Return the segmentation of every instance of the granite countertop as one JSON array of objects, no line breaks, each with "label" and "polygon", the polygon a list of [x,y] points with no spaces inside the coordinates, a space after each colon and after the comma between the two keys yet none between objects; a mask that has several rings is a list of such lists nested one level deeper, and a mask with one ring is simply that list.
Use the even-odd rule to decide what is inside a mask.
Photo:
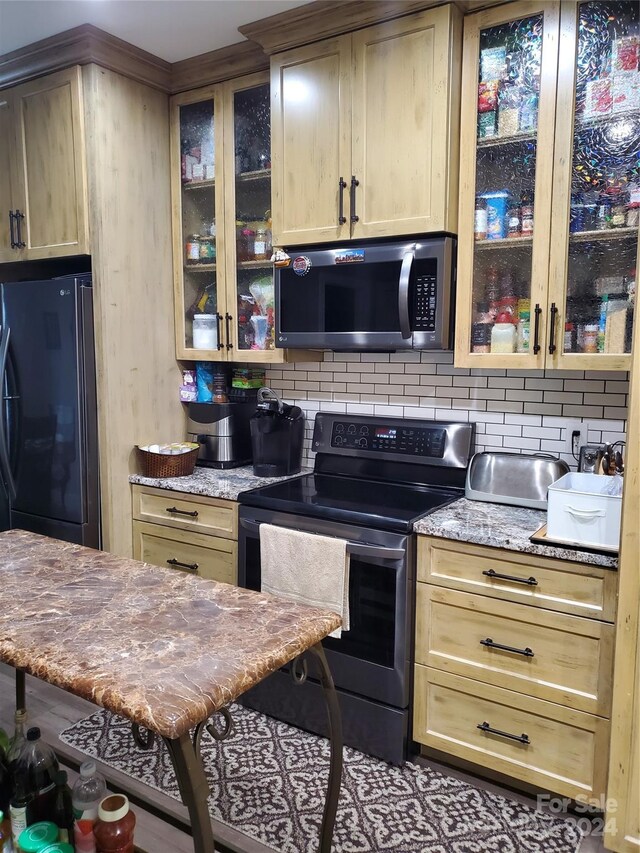
[{"label": "granite countertop", "polygon": [[546,522],[547,516],[546,511],[530,509],[479,501],[472,501],[463,498],[414,522],[414,530],[418,533],[459,541],[501,548],[553,558],[617,569],[618,557],[564,547],[531,543],[528,538]]},{"label": "granite countertop", "polygon": [[192,494],[235,501],[240,493],[261,486],[265,486],[296,477],[309,473],[309,469],[302,469],[298,474],[279,477],[259,477],[254,475],[252,465],[224,470],[200,467],[196,467],[193,474],[189,476],[157,479],[134,474],[128,478],[131,483]]},{"label": "granite countertop", "polygon": [[331,612],[106,553],[19,530],[0,533],[0,660],[90,701],[171,739],[178,737],[329,634],[341,624],[340,617]]}]

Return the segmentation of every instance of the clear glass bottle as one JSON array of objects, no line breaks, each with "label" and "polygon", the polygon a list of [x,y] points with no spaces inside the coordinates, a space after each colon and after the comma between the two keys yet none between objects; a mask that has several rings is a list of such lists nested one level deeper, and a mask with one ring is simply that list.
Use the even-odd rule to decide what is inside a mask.
[{"label": "clear glass bottle", "polygon": [[516,351],[516,327],[513,321],[513,316],[507,312],[502,312],[497,317],[491,333],[491,354],[498,353],[502,354],[513,353]]},{"label": "clear glass bottle", "polygon": [[72,788],[72,803],[75,821],[74,826],[74,840],[76,853],[96,853],[96,847],[93,829],[98,816],[98,809],[107,792],[105,779],[98,773],[95,761],[85,761],[80,768],[80,775]]}]

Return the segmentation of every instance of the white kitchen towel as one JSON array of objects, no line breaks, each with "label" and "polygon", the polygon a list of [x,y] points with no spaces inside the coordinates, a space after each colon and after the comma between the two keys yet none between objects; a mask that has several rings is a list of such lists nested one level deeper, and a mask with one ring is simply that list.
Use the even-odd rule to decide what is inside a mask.
[{"label": "white kitchen towel", "polygon": [[346,540],[318,535],[261,523],[260,528],[261,570],[261,590],[265,592],[335,612],[342,617],[342,627],[331,633],[332,637],[340,638],[342,630],[349,631],[349,559]]}]

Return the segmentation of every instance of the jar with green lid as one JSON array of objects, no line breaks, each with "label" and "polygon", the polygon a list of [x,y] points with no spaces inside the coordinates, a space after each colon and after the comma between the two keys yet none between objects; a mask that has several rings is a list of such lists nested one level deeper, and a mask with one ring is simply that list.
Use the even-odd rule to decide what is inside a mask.
[{"label": "jar with green lid", "polygon": [[58,828],[54,823],[47,821],[43,821],[31,825],[22,831],[18,839],[18,847],[19,853],[41,853],[47,847],[58,841]]},{"label": "jar with green lid", "polygon": [[199,260],[206,263],[214,263],[216,256],[216,250],[215,237],[209,236],[201,236],[199,239]]},{"label": "jar with green lid", "polygon": [[72,845],[66,842],[57,842],[41,850],[40,853],[74,853]]}]

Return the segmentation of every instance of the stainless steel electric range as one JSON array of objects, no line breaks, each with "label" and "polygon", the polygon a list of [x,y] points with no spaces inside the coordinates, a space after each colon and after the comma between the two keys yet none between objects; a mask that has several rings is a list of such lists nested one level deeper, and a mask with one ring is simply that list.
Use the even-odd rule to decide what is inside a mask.
[{"label": "stainless steel electric range", "polygon": [[[349,605],[351,629],[340,638],[323,641],[340,699],[346,745],[397,764],[404,762],[410,741],[416,550],[412,524],[419,518],[463,496],[466,471],[473,450],[474,428],[473,424],[319,413],[315,420],[312,448],[317,453],[313,473],[242,493],[239,498],[239,586],[260,590],[260,524],[266,523],[347,540],[350,557]],[[245,705],[313,732],[326,734],[327,726],[320,685],[312,672],[299,690],[291,691],[290,674],[283,670],[268,678],[241,698]]]}]

